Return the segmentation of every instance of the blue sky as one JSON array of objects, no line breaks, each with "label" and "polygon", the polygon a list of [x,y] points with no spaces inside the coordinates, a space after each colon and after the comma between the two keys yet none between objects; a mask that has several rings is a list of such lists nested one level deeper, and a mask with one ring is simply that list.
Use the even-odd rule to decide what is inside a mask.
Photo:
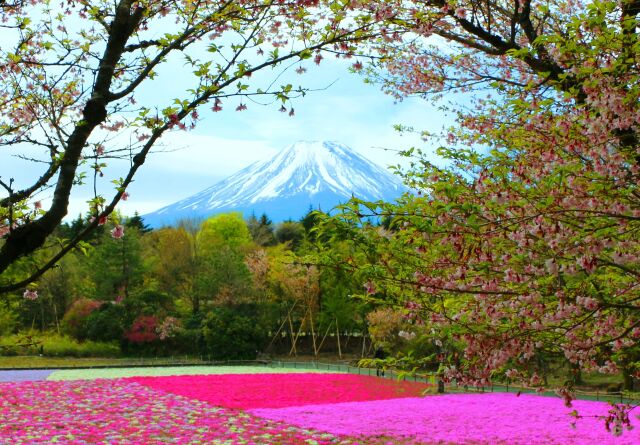
[{"label": "blue sky", "polygon": [[382,92],[378,86],[364,83],[362,76],[350,73],[347,68],[353,62],[326,60],[318,67],[310,67],[307,73],[289,79],[293,84],[320,90],[311,92],[294,102],[295,117],[278,112],[275,104],[265,106],[247,102],[247,110],[240,112],[234,111],[238,101],[228,101],[222,112],[214,113],[206,109],[201,114],[202,120],[194,131],[172,133],[163,138],[163,147],[150,157],[130,189],[131,199],[121,205],[121,211],[128,215],[136,210],[144,214],[200,191],[252,163],[272,156],[285,147],[299,140],[334,140],[346,144],[382,166],[407,162],[395,152],[413,146],[426,148],[417,135],[401,135],[393,128],[395,124],[409,125],[422,130],[437,131],[452,121],[427,101],[417,98],[407,98],[399,102]]},{"label": "blue sky", "polygon": [[[173,132],[163,137],[161,145],[149,157],[129,189],[130,198],[118,207],[123,214],[132,215],[135,211],[145,214],[201,191],[253,162],[273,156],[279,150],[299,140],[333,140],[346,144],[382,166],[407,162],[396,154],[397,150],[418,146],[428,150],[416,135],[401,135],[392,127],[396,124],[409,125],[421,130],[437,131],[452,121],[427,101],[417,98],[408,98],[400,102],[382,92],[379,86],[364,83],[363,77],[349,72],[348,68],[354,61],[325,59],[318,68],[311,63],[306,74],[298,75],[291,71],[277,81],[317,89],[294,101],[295,117],[277,111],[279,105],[273,104],[265,106],[247,102],[248,109],[241,112],[234,111],[239,100],[231,100],[225,104],[222,112],[212,113],[208,107],[200,112],[201,120],[195,130]],[[166,72],[146,88],[139,97],[142,101],[166,105],[172,98],[162,93],[171,90],[180,77],[178,69],[170,63]],[[21,161],[0,152],[0,174],[4,177],[14,176],[19,185],[35,177],[43,166]],[[114,189],[109,180],[124,175],[128,162],[111,161],[98,188],[107,195]],[[87,210],[86,202],[91,196],[91,187],[87,185],[72,194],[68,220]],[[270,81],[274,73],[268,72],[252,78],[252,82]],[[46,191],[38,197],[46,205],[50,192]]]},{"label": "blue sky", "polygon": [[[250,81],[264,87],[276,78],[276,85],[290,83],[295,87],[299,85],[313,89],[304,97],[294,101],[295,117],[278,112],[279,104],[259,105],[247,101],[248,109],[241,112],[234,111],[239,101],[229,99],[221,113],[213,113],[208,106],[200,110],[201,121],[195,130],[186,132],[179,131],[167,134],[161,139],[161,145],[153,151],[129,188],[130,199],[118,207],[123,214],[132,215],[135,211],[145,214],[201,191],[254,162],[270,157],[287,146],[300,140],[332,140],[346,144],[382,166],[407,163],[395,152],[415,146],[431,151],[433,147],[425,146],[417,135],[401,135],[393,129],[396,123],[435,133],[453,121],[427,101],[417,98],[407,98],[400,102],[382,92],[379,86],[365,83],[361,76],[348,72],[353,60],[337,60],[326,54],[320,66],[315,66],[311,60],[303,61],[308,71],[300,76],[291,69],[282,75],[268,69],[254,75]],[[171,57],[159,70],[156,80],[144,82],[137,97],[139,103],[164,108],[196,81],[181,54]],[[15,188],[20,189],[29,185],[45,170],[46,164],[23,160],[14,156],[16,147],[0,149],[0,175],[4,180],[15,178]],[[110,160],[97,186],[98,192],[110,200],[114,190],[112,180],[124,176],[129,166],[129,161]],[[88,209],[87,200],[92,198],[93,186],[89,183],[73,191],[67,219],[74,218]],[[87,25],[84,21],[70,18],[66,25],[78,32]],[[35,197],[47,208],[52,192],[48,188]],[[41,149],[23,148],[22,153],[29,157],[42,157]],[[167,23],[158,25],[148,33],[162,33],[173,21],[167,18]],[[209,57],[204,42],[194,50],[199,57]],[[9,42],[7,32],[0,30],[1,41]],[[127,143],[129,135],[125,134],[118,141]],[[220,43],[229,44],[225,37]]]}]

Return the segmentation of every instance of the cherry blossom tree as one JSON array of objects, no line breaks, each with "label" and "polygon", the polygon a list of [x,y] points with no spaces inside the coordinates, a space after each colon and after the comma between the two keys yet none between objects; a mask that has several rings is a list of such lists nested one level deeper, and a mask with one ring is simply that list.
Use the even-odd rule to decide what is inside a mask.
[{"label": "cherry blossom tree", "polygon": [[[402,309],[406,317],[432,335],[444,378],[481,387],[497,376],[533,386],[541,385],[539,357],[562,356],[578,370],[614,373],[622,369],[628,386],[639,370],[637,344],[640,334],[640,148],[637,143],[640,113],[638,18],[640,2],[627,0],[598,2],[566,1],[450,1],[386,2],[387,38],[379,40],[380,63],[369,69],[369,74],[400,99],[407,95],[440,96],[454,91],[475,92],[472,106],[457,108],[457,124],[442,135],[422,135],[442,145],[437,152],[449,163],[440,169],[414,149],[406,153],[416,157],[404,179],[418,191],[392,204],[351,202],[340,216],[324,221],[324,231],[352,242],[352,254],[341,258],[338,265],[360,275],[363,285],[362,297]],[[394,38],[393,29],[412,29],[415,38]],[[368,222],[372,216],[385,218],[386,225],[376,228]],[[561,394],[571,400],[570,380]],[[616,428],[624,424],[623,416],[618,416]],[[329,255],[321,260],[336,265]]]},{"label": "cherry blossom tree", "polygon": [[[279,74],[285,69],[298,67],[302,72],[304,60],[320,62],[324,50],[347,58],[355,53],[355,43],[369,36],[370,18],[353,12],[350,2],[326,0],[261,0],[221,1],[197,0],[92,1],[74,0],[59,2],[36,0],[25,2],[1,2],[0,16],[0,148],[35,164],[29,167],[38,172],[30,184],[16,184],[10,171],[0,171],[0,292],[18,290],[33,282],[99,225],[107,222],[119,201],[128,198],[127,188],[161,137],[169,131],[186,131],[197,125],[200,109],[207,106],[215,112],[246,109],[248,99],[271,99],[276,109],[290,107],[291,100],[304,94],[304,88],[278,84]],[[60,240],[57,252],[43,261],[29,261],[25,273],[9,273],[12,265],[41,248],[66,215],[71,192],[84,181],[94,186],[95,194],[88,207],[93,219],[72,239]],[[113,179],[114,189],[110,196],[99,192],[109,161],[124,157],[130,164],[125,176]],[[266,82],[250,78],[261,71],[273,73]],[[180,79],[164,79],[169,63]],[[45,207],[40,199],[45,190],[52,197]],[[124,236],[117,220],[113,237]],[[164,94],[174,95],[174,99],[162,104]],[[160,87],[163,94],[150,99]]]}]

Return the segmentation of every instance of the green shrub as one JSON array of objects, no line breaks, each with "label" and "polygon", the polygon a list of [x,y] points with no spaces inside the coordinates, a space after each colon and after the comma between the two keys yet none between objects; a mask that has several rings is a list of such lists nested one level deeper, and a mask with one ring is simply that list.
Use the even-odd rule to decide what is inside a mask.
[{"label": "green shrub", "polygon": [[160,317],[173,311],[174,307],[172,298],[166,293],[150,289],[146,289],[139,292],[135,292],[124,299],[123,303],[128,313],[134,318],[141,315],[154,316],[160,316]]},{"label": "green shrub", "polygon": [[4,307],[0,307],[0,336],[8,335],[12,334],[17,326],[17,315],[12,311]]},{"label": "green shrub", "polygon": [[170,339],[167,343],[166,351],[174,355],[182,354],[199,355],[206,353],[203,346],[203,334],[201,329],[182,329],[177,333],[175,337]]},{"label": "green shrub", "polygon": [[20,345],[29,344],[32,342],[23,334],[15,334],[11,335],[0,336],[0,355],[7,356],[11,356],[20,355],[28,353],[29,348]]},{"label": "green shrub", "polygon": [[97,301],[83,298],[74,302],[65,314],[62,321],[62,328],[64,333],[81,340],[85,339],[87,335],[87,320],[90,315],[102,305],[102,303]]},{"label": "green shrub", "polygon": [[25,332],[0,338],[0,355],[30,355],[43,354],[44,356],[59,357],[116,357],[121,355],[120,349],[117,343],[86,341],[81,342],[70,337],[48,332]]},{"label": "green shrub", "polygon": [[438,353],[440,349],[435,345],[434,340],[430,335],[420,335],[415,338],[408,341],[406,345],[402,349],[403,354],[409,354],[415,357],[428,357],[433,356]]},{"label": "green shrub", "polygon": [[81,342],[69,337],[54,335],[45,337],[42,342],[43,350],[43,355],[47,356],[66,357],[116,357],[120,355],[120,348],[117,342],[97,342],[88,340]]},{"label": "green shrub", "polygon": [[105,303],[98,310],[94,310],[87,318],[85,322],[86,330],[86,335],[89,340],[107,342],[120,341],[123,336],[125,323],[126,311],[122,305]]},{"label": "green shrub", "polygon": [[203,336],[207,351],[213,359],[230,359],[234,360],[247,359],[255,359],[259,352],[263,350],[268,340],[268,328],[262,315],[261,306],[256,304],[243,304],[214,308],[206,317],[203,324]]}]

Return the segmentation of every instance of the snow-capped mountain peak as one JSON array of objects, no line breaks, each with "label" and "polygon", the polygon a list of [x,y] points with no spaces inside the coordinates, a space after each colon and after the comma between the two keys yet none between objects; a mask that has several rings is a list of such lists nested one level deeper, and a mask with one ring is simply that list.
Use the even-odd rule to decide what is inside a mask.
[{"label": "snow-capped mountain peak", "polygon": [[145,222],[155,227],[174,223],[181,218],[202,218],[212,214],[230,211],[241,211],[247,214],[266,214],[275,221],[291,218],[296,219],[304,215],[310,207],[328,210],[354,196],[367,200],[395,199],[406,189],[396,177],[345,145],[335,142],[300,141],[287,147],[270,159],[254,163],[211,187],[197,194],[144,216]]}]

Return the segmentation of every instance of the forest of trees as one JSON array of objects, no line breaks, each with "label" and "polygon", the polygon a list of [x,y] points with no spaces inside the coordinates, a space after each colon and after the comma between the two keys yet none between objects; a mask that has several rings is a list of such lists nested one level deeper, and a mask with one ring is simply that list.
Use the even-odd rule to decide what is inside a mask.
[{"label": "forest of trees", "polygon": [[[88,239],[23,292],[10,293],[0,306],[0,335],[3,339],[0,354],[42,353],[47,355],[177,356],[206,357],[212,359],[251,359],[268,355],[318,355],[322,352],[340,355],[348,351],[359,356],[369,356],[377,346],[391,352],[399,346],[408,347],[398,335],[404,323],[376,319],[375,305],[358,302],[350,297],[363,287],[353,276],[331,269],[320,269],[305,262],[306,257],[316,251],[316,215],[311,212],[301,220],[273,224],[267,215],[243,219],[240,213],[219,214],[204,221],[184,220],[176,227],[149,230],[139,216],[121,219],[119,224],[105,223]],[[52,237],[73,237],[84,223],[82,215],[62,225]],[[375,346],[367,331],[372,321],[374,328]]]}]

